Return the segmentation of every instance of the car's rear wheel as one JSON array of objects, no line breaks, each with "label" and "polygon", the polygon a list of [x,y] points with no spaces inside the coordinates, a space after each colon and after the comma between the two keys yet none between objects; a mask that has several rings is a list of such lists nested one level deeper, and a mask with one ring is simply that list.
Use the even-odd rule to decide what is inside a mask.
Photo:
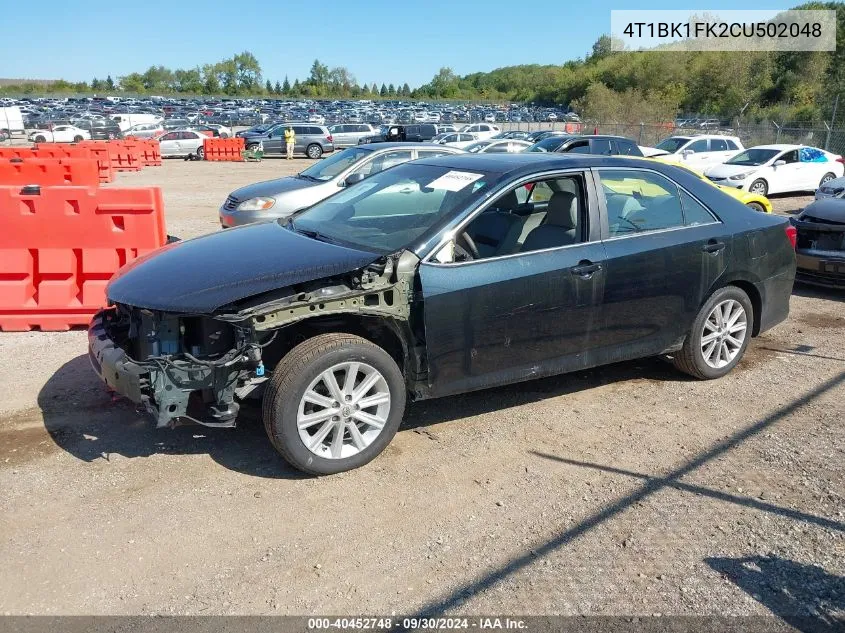
[{"label": "car's rear wheel", "polygon": [[35,137],[35,141],[39,143],[42,143],[46,142],[46,138],[43,136],[40,135]]},{"label": "car's rear wheel", "polygon": [[377,456],[393,438],[403,417],[406,397],[406,387],[402,373],[393,358],[381,348],[366,339],[349,334],[333,333],[317,336],[305,341],[290,351],[276,366],[263,398],[263,415],[266,431],[276,450],[295,468],[313,474],[333,474],[362,466]]},{"label": "car's rear wheel", "polygon": [[196,151],[196,155],[199,160],[204,160],[204,148],[202,147],[198,147]]},{"label": "car's rear wheel", "polygon": [[74,142],[81,142],[84,140],[82,136],[81,135],[77,135],[75,136],[74,137]]},{"label": "car's rear wheel", "polygon": [[307,156],[312,159],[319,159],[322,155],[323,151],[320,145],[316,144],[312,144],[307,147],[306,152]]},{"label": "car's rear wheel", "polygon": [[828,182],[832,180],[836,177],[834,173],[828,172],[822,178],[819,184],[819,188],[820,187],[824,185]]},{"label": "car's rear wheel", "polygon": [[714,379],[728,374],[742,358],[750,341],[753,323],[753,307],[747,294],[742,290],[734,286],[726,286],[714,292],[701,308],[684,343],[683,348],[673,356],[673,363],[678,369],[699,379]]},{"label": "car's rear wheel", "polygon": [[114,132],[108,132],[107,136],[109,140],[114,140],[116,137]]},{"label": "car's rear wheel", "polygon": [[753,181],[749,188],[750,192],[765,196],[768,192],[768,185],[766,181],[762,179],[758,179]]},{"label": "car's rear wheel", "polygon": [[766,213],[766,210],[763,205],[758,202],[752,202],[747,202],[746,206],[755,211]]}]

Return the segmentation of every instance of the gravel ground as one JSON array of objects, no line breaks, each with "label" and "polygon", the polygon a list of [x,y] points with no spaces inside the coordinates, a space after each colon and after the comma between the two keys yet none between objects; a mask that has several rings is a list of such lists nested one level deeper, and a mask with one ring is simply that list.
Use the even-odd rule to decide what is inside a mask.
[{"label": "gravel ground", "polygon": [[[718,382],[692,382],[661,361],[649,359],[452,398],[410,405],[405,425],[386,452],[368,467],[333,477],[306,478],[287,468],[267,443],[256,410],[248,409],[238,430],[193,427],[156,431],[125,402],[111,400],[88,367],[85,332],[0,334],[0,490],[0,561],[0,614],[361,614],[441,610],[469,614],[734,614],[829,615],[845,613],[845,484],[842,470],[845,420],[845,295],[796,287],[790,319],[754,341],[739,369]],[[134,174],[121,174],[114,186],[158,185],[164,188],[169,232],[185,238],[217,229],[216,208],[233,188],[303,168],[309,161],[268,160],[256,165],[174,161]],[[806,196],[774,199],[778,213],[794,213],[810,201]]]}]

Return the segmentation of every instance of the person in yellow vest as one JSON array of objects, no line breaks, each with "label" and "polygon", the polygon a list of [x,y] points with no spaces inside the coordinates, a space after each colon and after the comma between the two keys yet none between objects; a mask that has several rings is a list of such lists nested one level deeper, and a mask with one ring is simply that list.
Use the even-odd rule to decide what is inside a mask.
[{"label": "person in yellow vest", "polygon": [[288,160],[292,160],[293,158],[295,144],[296,138],[295,132],[291,126],[288,126],[284,133],[285,142],[286,146],[286,156]]}]

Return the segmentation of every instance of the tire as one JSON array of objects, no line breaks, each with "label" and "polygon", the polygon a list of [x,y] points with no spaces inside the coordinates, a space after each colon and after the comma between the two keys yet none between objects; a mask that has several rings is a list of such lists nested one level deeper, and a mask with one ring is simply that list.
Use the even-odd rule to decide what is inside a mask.
[{"label": "tire", "polygon": [[[672,359],[676,368],[698,379],[707,380],[719,378],[730,372],[742,358],[749,344],[754,321],[753,306],[747,294],[735,286],[726,286],[715,291],[703,305],[695,319],[682,348]],[[714,327],[712,318],[718,307],[724,315],[726,304],[734,311],[738,305],[745,313],[736,319],[734,327],[739,327],[743,317],[745,322],[740,345],[736,346],[731,343],[731,338],[739,337],[740,331],[729,330],[734,336],[726,339],[720,333],[718,324]],[[705,356],[705,346],[709,343],[702,340],[707,328],[708,336],[716,334],[715,343],[709,363]],[[732,319],[735,313],[731,311],[728,319]],[[723,354],[723,344],[728,352]],[[712,355],[718,353],[718,359]],[[721,366],[713,366],[719,364],[725,361]]]},{"label": "tire", "polygon": [[198,147],[196,151],[196,156],[198,160],[204,160],[204,148],[202,147]]},{"label": "tire", "polygon": [[[299,470],[316,475],[334,474],[362,466],[380,454],[393,438],[402,420],[406,399],[406,385],[401,371],[392,357],[380,347],[361,337],[340,333],[318,335],[305,341],[294,348],[277,364],[263,398],[263,417],[266,430],[272,444],[287,462]],[[354,367],[359,387],[366,379],[376,381],[358,396],[343,396],[348,399],[340,402],[339,395],[343,392],[350,367]],[[330,371],[340,391],[332,398],[332,392],[322,380]],[[380,397],[380,402],[356,411],[355,397],[361,401]],[[357,420],[358,414],[383,424],[380,430],[366,422]],[[315,420],[310,426],[299,429],[300,419],[311,415]],[[325,404],[304,399],[307,391],[324,400]],[[337,429],[342,429],[339,449],[335,442]],[[316,440],[314,451],[306,445],[306,440]],[[322,413],[335,410],[334,404],[338,404],[337,415]],[[353,425],[358,438],[358,445],[353,438]],[[340,457],[331,455],[340,451]]]},{"label": "tire", "polygon": [[78,143],[83,141],[84,139],[82,136],[78,135],[77,134],[74,138],[74,142]]},{"label": "tire", "polygon": [[766,210],[763,206],[763,205],[757,202],[747,202],[746,206],[755,211],[764,213],[767,211]]},{"label": "tire", "polygon": [[768,192],[768,186],[767,182],[763,179],[757,179],[750,184],[749,191],[751,192],[766,196]]},{"label": "tire", "polygon": [[111,132],[110,131],[107,135],[108,140],[113,140],[116,138],[115,133]]},{"label": "tire", "polygon": [[819,188],[820,187],[824,185],[831,180],[835,179],[836,175],[830,172],[827,172],[822,178],[819,184]]},{"label": "tire", "polygon": [[321,146],[317,144],[312,144],[307,146],[306,150],[306,154],[309,158],[314,159],[318,159],[322,157],[323,151]]},{"label": "tire", "polygon": [[226,139],[229,138],[229,135],[225,133],[221,133],[220,136],[220,138]]},{"label": "tire", "polygon": [[40,135],[35,137],[35,142],[40,143],[45,143],[46,141],[46,137]]}]

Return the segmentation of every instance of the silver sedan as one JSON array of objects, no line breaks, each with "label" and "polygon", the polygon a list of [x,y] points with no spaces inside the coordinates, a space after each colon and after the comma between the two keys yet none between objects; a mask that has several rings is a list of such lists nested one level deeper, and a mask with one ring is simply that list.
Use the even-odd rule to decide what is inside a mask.
[{"label": "silver sedan", "polygon": [[297,175],[253,184],[232,192],[219,210],[220,223],[225,228],[270,219],[283,218],[339,192],[342,188],[399,164],[420,158],[427,158],[447,154],[462,153],[461,149],[428,143],[391,142],[366,144],[348,148],[316,163]]},{"label": "silver sedan", "polygon": [[191,130],[173,130],[159,137],[161,157],[178,157],[195,156],[200,159],[204,158],[203,143],[209,137],[199,132]]}]

